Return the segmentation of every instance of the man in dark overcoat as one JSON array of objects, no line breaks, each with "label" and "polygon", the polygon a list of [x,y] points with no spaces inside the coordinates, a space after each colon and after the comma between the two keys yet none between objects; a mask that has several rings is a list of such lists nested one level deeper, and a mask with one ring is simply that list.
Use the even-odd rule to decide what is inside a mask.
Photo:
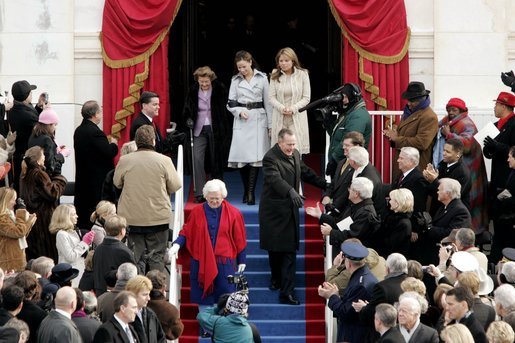
[{"label": "man in dark overcoat", "polygon": [[274,290],[280,288],[280,302],[298,306],[299,302],[294,296],[296,264],[296,251],[299,247],[299,237],[300,233],[298,208],[303,207],[303,198],[299,193],[300,179],[321,188],[326,186],[325,180],[304,164],[300,158],[299,152],[295,149],[296,139],[292,131],[284,128],[278,135],[278,143],[267,152],[263,159],[264,183],[259,210],[260,234],[260,247],[269,252],[269,262],[271,270],[271,278],[270,289]]},{"label": "man in dark overcoat", "polygon": [[108,139],[103,131],[97,126],[100,122],[102,118],[102,109],[96,101],[91,100],[84,103],[81,110],[83,121],[76,129],[74,135],[74,144],[76,169],[75,176],[75,188],[74,205],[77,211],[79,229],[88,230],[91,228],[90,216],[95,209],[97,204],[101,199],[103,183],[108,172],[114,169],[114,158],[118,152],[117,140],[113,138]]}]

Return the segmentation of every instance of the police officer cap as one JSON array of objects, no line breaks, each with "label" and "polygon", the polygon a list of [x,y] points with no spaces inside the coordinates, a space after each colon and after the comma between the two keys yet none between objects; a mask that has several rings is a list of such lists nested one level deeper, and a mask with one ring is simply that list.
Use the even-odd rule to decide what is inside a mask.
[{"label": "police officer cap", "polygon": [[357,261],[361,260],[367,257],[369,253],[367,248],[361,244],[360,243],[352,242],[345,242],[341,244],[341,250],[346,258]]},{"label": "police officer cap", "polygon": [[515,249],[513,248],[507,247],[502,250],[502,255],[507,259],[511,261],[515,261]]}]

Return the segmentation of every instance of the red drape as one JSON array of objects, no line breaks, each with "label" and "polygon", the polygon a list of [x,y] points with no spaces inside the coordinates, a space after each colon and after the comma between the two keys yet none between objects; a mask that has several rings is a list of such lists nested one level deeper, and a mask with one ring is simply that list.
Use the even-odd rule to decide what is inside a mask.
[{"label": "red drape", "polygon": [[[344,82],[353,82],[360,85],[369,110],[402,110],[404,103],[400,95],[406,88],[409,81],[409,65],[408,50],[410,35],[410,31],[407,25],[404,0],[328,0],[331,10],[342,31],[343,39],[343,66],[342,75]],[[374,117],[373,149],[370,149],[372,163],[379,169],[385,182],[390,182],[390,165],[392,156],[388,141],[382,136],[382,130],[386,125],[386,118]]]},{"label": "red drape", "polygon": [[119,139],[119,145],[129,140],[129,130],[132,120],[140,111],[138,102],[142,91],[147,90],[156,92],[160,97],[160,109],[157,123],[163,136],[169,125],[170,115],[168,71],[168,33],[180,6],[182,0],[149,0],[145,1],[129,0],[105,0],[101,38],[103,62],[103,124],[104,130]]}]

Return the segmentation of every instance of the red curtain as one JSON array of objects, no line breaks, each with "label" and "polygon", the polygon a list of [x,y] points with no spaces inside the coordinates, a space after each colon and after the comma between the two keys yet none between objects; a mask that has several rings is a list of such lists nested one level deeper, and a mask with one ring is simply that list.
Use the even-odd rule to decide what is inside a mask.
[{"label": "red curtain", "polygon": [[169,125],[170,115],[168,71],[168,33],[181,4],[181,0],[149,0],[145,1],[129,0],[105,0],[101,38],[103,62],[103,123],[104,131],[119,139],[120,145],[129,140],[129,129],[133,118],[138,115],[140,110],[138,102],[142,91],[147,90],[156,92],[160,97],[160,109],[157,123],[163,136]]},{"label": "red curtain", "polygon": [[[406,88],[409,81],[409,66],[408,49],[410,37],[410,31],[407,25],[405,5],[403,0],[329,0],[329,4],[334,17],[342,31],[343,41],[343,50],[342,75],[344,82],[353,82],[360,85],[369,110],[402,110],[405,104],[400,95]],[[372,162],[382,174],[384,182],[390,182],[392,152],[387,141],[382,134],[382,130],[393,118],[387,118],[375,117],[374,122],[374,128],[371,153]]]}]

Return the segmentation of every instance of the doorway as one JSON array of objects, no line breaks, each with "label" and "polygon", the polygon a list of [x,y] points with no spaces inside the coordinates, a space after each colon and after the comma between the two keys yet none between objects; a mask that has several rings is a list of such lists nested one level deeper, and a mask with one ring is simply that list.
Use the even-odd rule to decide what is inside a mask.
[{"label": "doorway", "polygon": [[[293,0],[264,0],[252,2],[244,2],[236,0],[184,0],[170,31],[169,62],[171,119],[181,125],[181,116],[185,95],[193,80],[192,73],[199,66],[208,65],[215,71],[221,81],[229,88],[231,78],[234,73],[234,55],[237,50],[247,50],[253,55],[259,66],[259,70],[269,74],[275,66],[275,55],[279,49],[288,46],[295,50],[303,67],[309,70],[312,91],[311,100],[319,99],[341,85],[341,32],[329,9],[327,1],[320,0],[309,1],[301,5]],[[311,151],[315,153],[322,153],[325,145],[325,135],[321,123],[317,121],[314,113],[308,113]]]}]

